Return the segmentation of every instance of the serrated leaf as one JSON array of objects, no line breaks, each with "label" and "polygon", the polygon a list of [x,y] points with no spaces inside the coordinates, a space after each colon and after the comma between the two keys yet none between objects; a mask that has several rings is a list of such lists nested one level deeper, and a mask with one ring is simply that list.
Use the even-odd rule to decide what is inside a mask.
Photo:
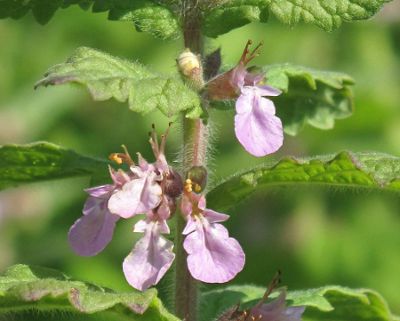
[{"label": "serrated leaf", "polygon": [[293,26],[301,22],[313,24],[327,31],[331,31],[337,28],[344,22],[367,19],[376,14],[382,5],[392,0],[365,0],[361,1],[345,0],[333,0],[329,1],[321,0],[305,0],[301,1],[293,0],[230,0],[226,1],[221,1],[222,5],[212,7],[204,16],[204,32],[207,36],[216,37],[233,29],[254,21],[266,22],[269,14],[272,14],[282,23]]},{"label": "serrated leaf", "polygon": [[53,16],[56,11],[61,8],[66,8],[72,5],[76,5],[85,10],[91,7],[93,12],[109,11],[109,19],[133,22],[137,30],[148,32],[159,38],[166,39],[177,38],[180,34],[180,27],[177,16],[172,8],[176,8],[176,4],[168,1],[136,0],[24,0],[0,0],[0,18],[10,18],[18,19],[31,11],[37,21],[41,24],[46,24]]},{"label": "serrated leaf", "polygon": [[137,30],[151,33],[152,35],[162,39],[169,39],[178,38],[180,34],[180,26],[176,17],[172,11],[168,8],[152,1],[146,0],[125,0],[121,1],[113,0],[109,6],[109,20],[133,21]]},{"label": "serrated leaf", "polygon": [[119,293],[90,284],[74,280],[55,270],[24,265],[15,265],[7,270],[4,276],[0,276],[0,316],[5,315],[11,317],[19,312],[33,309],[40,312],[68,312],[79,316],[83,314],[93,314],[98,317],[107,312],[118,315],[123,319],[131,318],[131,320],[144,321],[148,320],[177,321],[179,320],[168,312],[157,297],[157,292],[154,288],[144,292]]},{"label": "serrated leaf", "polygon": [[[388,307],[384,300],[377,292],[367,289],[351,289],[346,287],[336,286],[327,286],[319,288],[297,291],[289,291],[287,297],[287,302],[288,306],[306,306],[306,310],[302,318],[303,321],[319,321],[324,320],[347,321],[392,321],[392,316]],[[265,292],[265,288],[253,286],[230,286],[225,288],[211,291],[203,294],[201,300],[201,321],[213,320],[224,311],[240,302],[243,307],[247,308],[255,305]],[[271,295],[271,298],[275,298],[277,294],[276,292]]]},{"label": "serrated leaf", "polygon": [[55,179],[84,176],[91,176],[99,172],[107,172],[107,162],[81,155],[71,150],[52,144],[44,142],[39,142],[34,144],[20,145],[13,144],[0,146],[0,189],[3,189],[20,185],[20,184]]},{"label": "serrated leaf", "polygon": [[320,129],[330,129],[334,127],[335,119],[342,119],[350,116],[353,111],[353,94],[351,88],[355,81],[347,74],[336,72],[321,71],[305,67],[288,64],[279,64],[265,67],[265,71],[268,84],[283,91],[282,95],[273,98],[276,104],[277,110],[277,114],[282,120],[285,132],[290,135],[295,135],[307,124]]},{"label": "serrated leaf", "polygon": [[377,153],[358,153],[342,152],[334,156],[322,156],[304,159],[292,158],[285,158],[274,164],[269,163],[247,171],[234,175],[211,188],[207,196],[207,201],[209,208],[224,211],[235,205],[255,192],[279,186],[310,185],[333,187],[337,189],[355,188],[384,190],[389,191],[400,192],[400,158],[385,154]]},{"label": "serrated leaf", "polygon": [[106,100],[113,98],[121,102],[128,101],[131,110],[145,114],[157,108],[169,117],[183,111],[189,116],[201,114],[200,99],[196,93],[187,87],[179,77],[159,75],[150,71],[141,64],[116,57],[91,48],[83,47],[77,49],[73,55],[65,63],[57,65],[49,69],[44,78],[37,83],[35,87],[71,83],[77,83],[86,86],[95,100]]}]

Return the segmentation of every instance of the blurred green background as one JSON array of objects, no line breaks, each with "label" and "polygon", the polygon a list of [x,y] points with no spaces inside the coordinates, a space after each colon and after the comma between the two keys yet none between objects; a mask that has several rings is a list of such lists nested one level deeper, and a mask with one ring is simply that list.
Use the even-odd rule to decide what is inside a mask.
[{"label": "blurred green background", "polygon": [[[29,142],[45,140],[97,157],[106,157],[110,152],[120,151],[120,144],[126,144],[132,153],[140,150],[147,159],[152,159],[146,136],[152,122],[160,129],[165,128],[169,120],[157,112],[143,118],[129,111],[126,105],[112,101],[94,103],[84,89],[72,86],[33,90],[33,85],[50,65],[62,62],[79,46],[88,46],[147,64],[157,72],[174,72],[175,59],[182,49],[182,40],[164,42],[135,31],[131,24],[124,22],[108,22],[105,14],[92,14],[76,8],[59,11],[47,26],[39,26],[30,15],[18,21],[0,19],[0,144]],[[333,284],[376,289],[386,297],[393,311],[400,314],[400,200],[398,195],[368,192],[311,189],[299,187],[274,191],[266,195],[258,195],[232,209],[227,224],[232,235],[240,241],[247,255],[246,268],[232,283],[267,284],[277,269],[283,270],[283,281],[291,290]],[[312,26],[301,25],[295,28],[286,27],[273,20],[268,24],[252,24],[208,42],[208,49],[222,47],[223,65],[228,66],[236,63],[248,38],[265,42],[263,53],[254,63],[261,64],[290,62],[317,68],[343,71],[355,77],[355,112],[351,118],[337,121],[334,130],[322,131],[308,127],[296,137],[287,136],[283,149],[271,157],[278,158],[284,155],[300,156],[333,153],[344,150],[360,151],[371,150],[385,152],[400,156],[400,1],[396,0],[371,21],[344,25],[336,32],[326,33]],[[37,264],[63,270],[71,276],[121,290],[130,290],[121,269],[123,259],[131,249],[137,236],[131,233],[133,221],[119,222],[114,239],[104,252],[95,257],[85,258],[74,255],[67,243],[67,230],[79,216],[86,196],[83,190],[91,183],[86,179],[72,179],[28,186],[0,192],[0,271],[15,263]],[[248,155],[235,140],[233,129],[234,112],[215,111],[213,117],[214,152],[210,157],[215,180],[264,161]],[[168,152],[171,160],[178,158],[181,131],[176,124],[169,141]]]}]

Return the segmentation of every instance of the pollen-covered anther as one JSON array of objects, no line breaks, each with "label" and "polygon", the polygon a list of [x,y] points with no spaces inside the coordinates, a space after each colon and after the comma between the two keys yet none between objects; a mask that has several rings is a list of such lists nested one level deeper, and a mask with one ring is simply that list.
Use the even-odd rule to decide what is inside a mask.
[{"label": "pollen-covered anther", "polygon": [[200,193],[202,189],[200,185],[195,183],[194,186],[194,190],[196,193]]},{"label": "pollen-covered anther", "polygon": [[113,153],[109,155],[109,159],[112,161],[113,161],[119,165],[121,165],[124,163],[125,163],[130,166],[135,165],[135,164],[130,155],[125,145],[122,145],[123,150],[124,148],[124,153]]},{"label": "pollen-covered anther", "polygon": [[190,179],[186,179],[185,182],[184,189],[187,193],[191,193],[193,189],[193,187],[192,180]]}]

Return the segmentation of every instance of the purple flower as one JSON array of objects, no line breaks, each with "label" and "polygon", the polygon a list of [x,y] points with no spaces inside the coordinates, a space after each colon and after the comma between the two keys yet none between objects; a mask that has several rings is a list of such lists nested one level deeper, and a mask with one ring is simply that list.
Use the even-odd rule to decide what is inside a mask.
[{"label": "purple flower", "polygon": [[123,185],[121,189],[113,194],[109,199],[108,206],[110,212],[125,218],[129,218],[137,214],[142,214],[157,207],[161,201],[162,191],[161,187],[159,183],[162,178],[156,171],[154,165],[148,163],[139,155],[139,166],[131,166],[130,170],[133,176],[132,180]]},{"label": "purple flower", "polygon": [[112,214],[109,210],[107,205],[109,199],[114,191],[120,189],[122,185],[130,179],[128,175],[121,171],[115,171],[110,168],[110,174],[115,184],[104,185],[85,190],[89,195],[83,209],[83,216],[74,223],[70,229],[68,234],[69,242],[72,248],[78,255],[85,256],[92,256],[97,254],[103,250],[112,238],[115,225],[119,218],[119,216]]},{"label": "purple flower", "polygon": [[133,250],[125,259],[123,263],[123,270],[128,283],[135,288],[142,291],[153,285],[157,284],[171,266],[175,256],[173,252],[173,243],[161,236],[161,233],[171,233],[166,222],[170,215],[168,201],[165,197],[159,208],[148,213],[146,220],[142,220],[137,223],[134,228],[134,232],[144,232],[144,236],[137,242]]},{"label": "purple flower", "polygon": [[248,312],[250,317],[254,317],[255,320],[260,321],[301,321],[301,317],[305,309],[305,306],[291,307],[286,307],[285,304],[286,297],[286,293],[285,289],[282,289],[280,294],[277,299],[274,300],[269,303],[264,303],[264,300],[261,301],[254,307]]},{"label": "purple flower", "polygon": [[235,133],[238,140],[247,151],[254,156],[261,157],[272,153],[278,150],[283,144],[283,132],[281,120],[275,114],[275,107],[272,101],[264,97],[267,96],[278,96],[282,92],[269,86],[258,85],[265,77],[261,74],[253,74],[247,71],[246,67],[248,63],[258,55],[261,44],[256,47],[252,52],[248,51],[252,41],[248,41],[238,64],[232,69],[227,72],[220,75],[209,81],[207,88],[208,97],[212,100],[221,100],[238,98],[236,102]]},{"label": "purple flower", "polygon": [[262,96],[277,96],[281,92],[269,86],[243,86],[241,89],[241,94],[236,102],[235,131],[236,137],[245,149],[251,154],[258,157],[264,156],[272,153],[278,150],[283,144],[283,132],[281,120],[275,114],[275,107],[272,101]]},{"label": "purple flower", "polygon": [[245,255],[239,243],[233,238],[229,237],[227,229],[217,222],[222,222],[227,220],[229,216],[206,208],[206,202],[204,197],[192,193],[188,195],[185,195],[181,205],[182,211],[187,217],[187,224],[183,232],[186,237],[184,243],[184,247],[188,255],[187,261],[189,270],[193,278],[208,283],[223,283],[232,279],[243,269],[245,261]]}]

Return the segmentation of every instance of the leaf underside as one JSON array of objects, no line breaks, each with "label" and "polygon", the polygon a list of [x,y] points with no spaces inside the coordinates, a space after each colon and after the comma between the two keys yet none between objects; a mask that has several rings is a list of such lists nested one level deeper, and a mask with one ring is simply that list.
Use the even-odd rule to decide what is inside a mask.
[{"label": "leaf underside", "polygon": [[337,189],[364,189],[400,192],[400,158],[385,154],[377,153],[360,153],[342,152],[334,156],[324,156],[304,159],[290,158],[285,158],[273,164],[269,163],[235,175],[217,184],[211,188],[207,195],[207,202],[210,208],[222,211],[229,209],[255,192],[280,187],[301,186],[301,185],[333,187]]},{"label": "leaf underside", "polygon": [[111,290],[80,281],[76,281],[55,270],[24,265],[15,265],[7,270],[4,275],[0,277],[0,319],[6,317],[11,320],[14,315],[32,310],[39,312],[72,313],[71,321],[76,319],[72,316],[92,315],[102,319],[112,316],[118,316],[117,320],[127,320],[148,321],[152,320],[173,321],[179,320],[169,313],[163,306],[157,296],[157,291],[153,289],[143,292],[133,291],[129,293],[117,293]]},{"label": "leaf underside", "polygon": [[[336,29],[344,22],[367,19],[376,14],[383,5],[392,0],[334,0],[330,1],[320,0],[215,0],[217,1],[200,3],[199,9],[202,13],[202,19],[201,23],[204,34],[210,37],[215,37],[252,22],[267,22],[270,15],[274,16],[282,23],[293,26],[301,22],[309,23],[328,31]],[[78,5],[85,10],[92,8],[92,12],[108,12],[108,19],[133,22],[137,30],[151,33],[155,37],[165,39],[178,38],[181,33],[181,10],[182,2],[175,0],[24,0],[0,0],[0,18],[10,18],[18,19],[31,12],[39,23],[46,24],[53,16],[56,11],[61,8],[66,8],[72,5]]]},{"label": "leaf underside", "polygon": [[128,102],[129,108],[133,111],[145,114],[157,109],[169,117],[184,111],[187,117],[196,118],[202,113],[199,96],[185,85],[178,75],[174,76],[167,76],[159,75],[150,71],[141,64],[116,57],[91,48],[81,47],[64,63],[56,65],[48,70],[44,78],[37,83],[35,87],[71,83],[76,83],[85,86],[95,100],[103,101],[112,98],[120,102]]},{"label": "leaf underside", "polygon": [[[306,310],[302,318],[303,321],[320,321],[324,320],[345,321],[392,321],[392,316],[386,303],[382,297],[374,291],[367,289],[351,289],[346,287],[336,286],[327,286],[319,288],[297,291],[289,291],[287,297],[287,306],[306,306]],[[242,309],[254,306],[264,294],[265,288],[253,286],[229,286],[223,289],[214,290],[203,294],[201,301],[201,311],[203,311],[200,321],[205,321],[212,320],[237,303],[241,303]],[[277,297],[277,293],[272,293],[271,298]]]}]

